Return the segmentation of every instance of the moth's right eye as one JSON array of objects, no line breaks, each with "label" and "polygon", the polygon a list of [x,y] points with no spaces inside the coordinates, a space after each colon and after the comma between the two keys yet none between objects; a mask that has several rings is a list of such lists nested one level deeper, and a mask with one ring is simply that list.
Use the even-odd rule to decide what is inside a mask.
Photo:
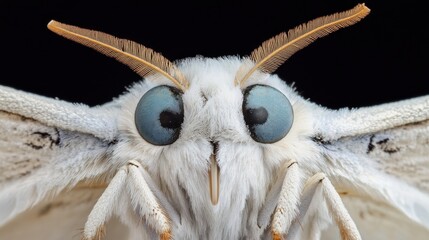
[{"label": "moth's right eye", "polygon": [[135,123],[138,131],[142,138],[148,142],[155,145],[159,145],[159,146],[172,144],[178,139],[183,121],[184,115],[182,96],[182,92],[174,87],[163,85],[151,89],[143,95],[138,104],[135,113]]},{"label": "moth's right eye", "polygon": [[243,111],[244,119],[253,139],[258,142],[263,143],[273,143],[278,141],[285,137],[291,128],[293,123],[293,109],[287,97],[278,90],[270,86],[257,84],[258,85],[252,85],[246,88],[243,94]]}]

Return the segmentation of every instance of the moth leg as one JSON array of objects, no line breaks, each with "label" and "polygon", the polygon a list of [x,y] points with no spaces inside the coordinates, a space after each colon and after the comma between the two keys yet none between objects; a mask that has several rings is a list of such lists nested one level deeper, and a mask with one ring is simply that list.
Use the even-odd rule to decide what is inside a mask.
[{"label": "moth leg", "polygon": [[[312,209],[315,211],[320,209],[320,202],[323,198],[330,213],[333,217],[340,230],[341,238],[347,240],[361,240],[360,234],[355,224],[344,205],[339,195],[327,177],[322,173],[317,173],[308,180],[304,188],[302,198],[301,204],[299,207],[299,214],[290,228],[288,235],[288,239],[295,239],[297,234],[301,227],[300,225],[304,220],[311,205],[317,204],[317,208]],[[316,199],[318,203],[313,203]]]},{"label": "moth leg", "polygon": [[[301,224],[305,222],[309,222],[309,228],[306,238],[313,239],[320,239],[321,231],[327,227],[331,223],[330,219],[322,225],[321,220],[321,216],[328,216],[327,207],[324,201],[324,197],[322,191],[320,182],[324,175],[317,174],[312,177],[308,179],[303,190],[303,193],[301,197],[301,202],[299,206],[299,213],[298,215],[292,224],[287,235],[287,239],[297,239],[304,238],[299,236],[302,226]],[[322,209],[327,214],[321,214]]]},{"label": "moth leg", "polygon": [[301,193],[303,185],[302,176],[301,172],[298,165],[296,161],[292,160],[287,164],[287,168],[286,172],[278,199],[277,206],[274,212],[271,224],[271,230],[273,239],[282,239],[282,236],[286,234],[293,220],[298,213],[298,207]]},{"label": "moth leg", "polygon": [[353,220],[349,214],[342,201],[339,195],[328,178],[324,177],[321,181],[324,196],[329,210],[332,214],[335,220],[338,225],[342,239],[353,240],[360,240],[361,238],[360,234]]},{"label": "moth leg", "polygon": [[104,224],[108,221],[116,207],[117,204],[122,204],[118,200],[124,188],[126,188],[128,195],[131,200],[131,204],[139,216],[145,218],[148,225],[160,234],[160,239],[164,240],[171,239],[171,233],[170,222],[167,216],[163,211],[161,206],[145,181],[140,170],[142,167],[137,161],[130,161],[127,165],[119,169],[119,170],[113,178],[102,195],[98,200],[91,212],[85,225],[83,239],[100,239],[104,233]]},{"label": "moth leg", "polygon": [[107,187],[92,209],[84,228],[83,237],[84,240],[89,239],[100,239],[104,234],[104,224],[108,221],[112,214],[112,212],[116,203],[122,188],[125,186],[127,175],[127,170],[125,165],[124,167],[120,168]]},{"label": "moth leg", "polygon": [[156,232],[160,234],[160,240],[166,240],[171,239],[171,225],[170,220],[167,216],[162,207],[158,202],[156,197],[150,189],[143,176],[140,170],[144,168],[136,161],[130,161],[128,166],[129,174],[129,180],[127,186],[128,191],[131,198],[131,203],[137,210],[140,214],[144,216],[149,226],[153,228]]}]

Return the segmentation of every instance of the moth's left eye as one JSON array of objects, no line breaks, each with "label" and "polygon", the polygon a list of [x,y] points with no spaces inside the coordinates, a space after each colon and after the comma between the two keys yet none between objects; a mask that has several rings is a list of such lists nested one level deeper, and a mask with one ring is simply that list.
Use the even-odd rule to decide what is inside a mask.
[{"label": "moth's left eye", "polygon": [[293,119],[293,109],[287,97],[275,88],[265,85],[258,85],[252,85],[245,89],[243,96],[244,96],[243,103],[243,111],[244,119],[253,139],[258,142],[265,143],[273,143],[283,139],[292,127]]},{"label": "moth's left eye", "polygon": [[182,92],[174,87],[163,85],[151,89],[143,95],[138,104],[135,113],[135,124],[140,135],[148,142],[155,145],[168,145],[173,143],[178,139],[183,121],[184,115],[182,96]]}]

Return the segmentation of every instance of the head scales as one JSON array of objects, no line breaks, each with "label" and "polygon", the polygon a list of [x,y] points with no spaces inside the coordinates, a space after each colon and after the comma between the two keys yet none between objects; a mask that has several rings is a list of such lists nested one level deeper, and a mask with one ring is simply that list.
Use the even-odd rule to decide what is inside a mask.
[{"label": "head scales", "polygon": [[251,53],[250,57],[247,57],[238,71],[235,78],[235,85],[241,85],[253,75],[258,70],[264,73],[272,73],[290,57],[295,53],[308,45],[317,39],[325,36],[341,28],[352,25],[368,15],[371,10],[363,4],[359,4],[350,10],[315,19],[305,24],[300,25],[288,31],[288,33],[283,32],[264,42],[256,49]]},{"label": "head scales", "polygon": [[135,42],[124,39],[120,39],[108,34],[96,31],[81,28],[60,23],[52,20],[48,23],[48,28],[52,31],[64,37],[77,42],[94,49],[108,56],[112,57],[128,66],[138,74],[143,77],[157,73],[162,75],[171,81],[180,89],[184,91],[188,88],[189,84],[182,73],[178,70],[177,66],[160,54]]}]

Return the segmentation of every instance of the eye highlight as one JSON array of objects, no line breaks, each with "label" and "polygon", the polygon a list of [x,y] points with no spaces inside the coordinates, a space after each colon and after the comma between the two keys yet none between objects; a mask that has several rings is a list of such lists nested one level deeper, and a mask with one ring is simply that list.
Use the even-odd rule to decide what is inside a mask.
[{"label": "eye highlight", "polygon": [[151,89],[143,95],[136,107],[135,116],[135,122],[137,130],[143,139],[152,144],[160,146],[172,144],[178,139],[183,121],[184,115],[182,96],[182,92],[179,90],[173,87],[165,85],[161,85]]},{"label": "eye highlight", "polygon": [[265,85],[255,84],[257,85],[252,85],[246,88],[243,93],[243,104],[242,108],[245,122],[251,134],[251,137],[256,141],[262,143],[273,143],[280,140],[286,136],[293,124],[293,109],[287,97],[275,88]]}]

